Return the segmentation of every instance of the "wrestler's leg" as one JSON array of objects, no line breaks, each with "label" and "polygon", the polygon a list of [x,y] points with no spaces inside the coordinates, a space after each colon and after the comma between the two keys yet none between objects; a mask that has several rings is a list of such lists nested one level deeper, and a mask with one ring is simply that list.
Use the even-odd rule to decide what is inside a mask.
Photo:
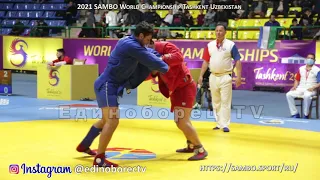
[{"label": "wrestler's leg", "polygon": [[207,155],[207,153],[203,147],[201,143],[197,133],[190,120],[192,109],[192,105],[195,99],[196,94],[194,90],[196,87],[194,83],[193,83],[189,85],[177,90],[171,97],[172,99],[172,105],[174,109],[174,116],[177,127],[182,131],[187,139],[188,145],[188,147],[183,149],[177,150],[177,152],[190,152],[194,151],[195,155],[188,159],[191,160],[200,160],[204,159]]}]

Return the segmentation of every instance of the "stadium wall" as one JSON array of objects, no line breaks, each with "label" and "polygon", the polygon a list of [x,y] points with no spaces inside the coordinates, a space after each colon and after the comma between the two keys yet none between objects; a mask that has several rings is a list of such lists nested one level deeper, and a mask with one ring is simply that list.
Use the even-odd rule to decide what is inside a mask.
[{"label": "stadium wall", "polygon": [[[99,74],[103,71],[107,64],[111,52],[116,45],[117,39],[94,39],[82,38],[72,39],[50,38],[17,37],[9,36],[0,36],[1,45],[3,50],[1,56],[0,69],[36,71],[38,65],[56,59],[56,50],[63,47],[70,58],[87,59],[87,64],[99,64]],[[257,46],[257,41],[246,41],[235,41],[240,53],[243,64],[243,82],[242,89],[251,90],[256,86],[272,86],[291,87],[293,83],[295,74],[300,66],[303,64],[308,53],[316,53],[318,58],[317,64],[320,64],[320,43],[315,41],[277,41],[275,49],[259,49]],[[202,56],[204,49],[209,41],[197,40],[169,40],[180,48],[184,55],[187,65],[191,70],[194,79],[198,79],[199,74],[202,63]]]}]

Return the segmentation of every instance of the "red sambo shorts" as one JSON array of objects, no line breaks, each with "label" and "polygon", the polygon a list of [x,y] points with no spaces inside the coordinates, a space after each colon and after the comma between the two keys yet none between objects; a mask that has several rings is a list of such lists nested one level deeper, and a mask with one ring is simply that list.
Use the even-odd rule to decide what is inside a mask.
[{"label": "red sambo shorts", "polygon": [[174,108],[177,107],[192,108],[196,97],[196,93],[197,89],[195,82],[190,82],[189,84],[180,88],[180,87],[176,89],[170,97],[171,103],[171,112],[173,112]]}]

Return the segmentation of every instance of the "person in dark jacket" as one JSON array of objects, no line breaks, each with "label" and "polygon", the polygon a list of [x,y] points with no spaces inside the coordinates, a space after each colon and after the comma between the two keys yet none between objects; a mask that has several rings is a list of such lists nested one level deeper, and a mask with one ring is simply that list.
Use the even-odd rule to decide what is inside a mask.
[{"label": "person in dark jacket", "polygon": [[138,10],[134,9],[130,9],[128,13],[128,15],[125,23],[126,25],[130,25],[133,26],[138,24],[143,21],[144,21],[143,17],[144,17],[142,12]]},{"label": "person in dark jacket", "polygon": [[220,10],[217,10],[216,16],[216,20],[217,24],[221,24],[225,26],[226,28],[228,25],[228,13],[227,11],[223,9],[218,9]]},{"label": "person in dark jacket", "polygon": [[41,37],[47,37],[49,36],[50,28],[49,28],[47,23],[42,19],[38,21],[38,28],[36,28],[40,31]]},{"label": "person in dark jacket", "polygon": [[70,1],[68,4],[68,6],[66,10],[65,18],[66,22],[66,26],[69,26],[73,24],[74,22],[74,20],[72,18],[77,15],[77,8],[73,3],[73,1]]},{"label": "person in dark jacket", "polygon": [[268,7],[266,3],[262,0],[258,0],[260,1],[254,1],[251,7],[251,10],[248,17],[251,18],[252,18],[256,15],[260,15],[261,18],[264,18],[266,13],[268,9]]},{"label": "person in dark jacket", "polygon": [[211,93],[209,87],[209,77],[211,73],[209,67],[205,73],[204,72],[203,78],[203,82],[202,86],[198,86],[197,91],[196,104],[192,107],[195,109],[201,109],[203,103],[202,102],[202,97],[205,93],[208,104],[208,107],[210,111],[213,111],[212,102]]},{"label": "person in dark jacket", "polygon": [[15,22],[15,24],[14,24],[12,29],[10,33],[8,34],[10,35],[19,36],[23,34],[25,29],[25,27],[23,23],[19,21],[21,20],[17,19]]},{"label": "person in dark jacket", "polygon": [[186,10],[184,23],[186,27],[190,27],[194,26],[194,23],[193,18],[188,10],[187,12]]},{"label": "person in dark jacket", "polygon": [[148,8],[144,14],[144,20],[149,23],[154,24],[155,24],[156,28],[157,27],[161,24],[162,20],[160,16],[157,14],[155,9],[149,10]]},{"label": "person in dark jacket", "polygon": [[290,27],[293,33],[291,36],[292,39],[302,40],[302,29],[300,28],[293,28],[299,26],[298,21],[295,17],[292,21],[292,25]]},{"label": "person in dark jacket", "polygon": [[175,26],[184,26],[185,24],[185,16],[182,9],[180,9],[177,11],[179,12],[173,15],[173,20],[172,25]]},{"label": "person in dark jacket", "polygon": [[305,12],[301,17],[299,24],[301,26],[312,26],[313,24],[313,18],[312,11],[310,9],[306,9]]}]

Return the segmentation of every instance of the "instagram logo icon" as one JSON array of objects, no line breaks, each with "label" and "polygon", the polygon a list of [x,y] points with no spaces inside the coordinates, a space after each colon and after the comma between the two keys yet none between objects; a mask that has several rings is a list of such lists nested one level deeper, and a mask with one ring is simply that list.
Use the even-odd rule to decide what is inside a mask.
[{"label": "instagram logo icon", "polygon": [[14,174],[19,174],[19,165],[15,164],[11,164],[9,167],[9,173]]}]

